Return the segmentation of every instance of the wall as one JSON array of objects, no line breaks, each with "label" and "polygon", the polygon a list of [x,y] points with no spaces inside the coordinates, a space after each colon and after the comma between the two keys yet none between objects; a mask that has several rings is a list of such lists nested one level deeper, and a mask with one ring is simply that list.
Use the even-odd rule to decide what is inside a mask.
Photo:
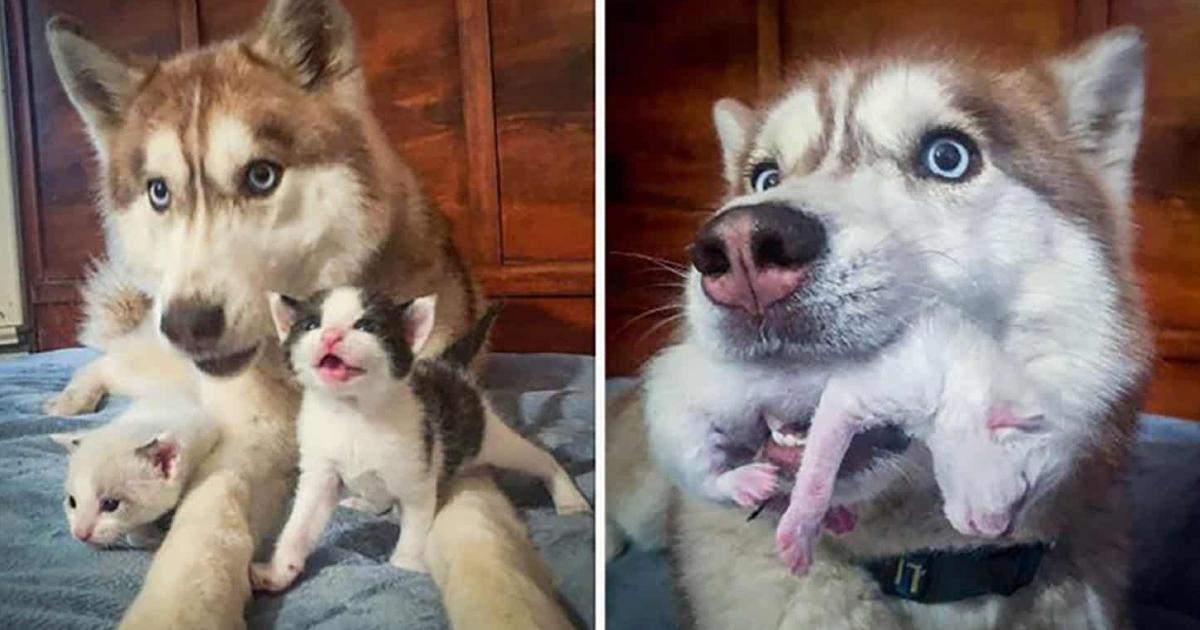
[{"label": "wall", "polygon": [[[433,201],[451,217],[459,245],[472,258],[489,294],[507,302],[496,330],[494,348],[502,350],[591,352],[593,343],[593,182],[594,16],[591,0],[353,0],[345,2],[358,23],[359,41],[374,107],[393,143],[422,178]],[[46,19],[57,12],[72,14],[98,40],[115,49],[160,56],[212,42],[250,28],[265,2],[234,0],[17,0],[6,3],[9,30],[25,260],[36,347],[43,350],[74,344],[79,311],[77,286],[88,260],[101,252],[101,237],[89,187],[95,173],[81,126],[54,74],[42,30]]]}]

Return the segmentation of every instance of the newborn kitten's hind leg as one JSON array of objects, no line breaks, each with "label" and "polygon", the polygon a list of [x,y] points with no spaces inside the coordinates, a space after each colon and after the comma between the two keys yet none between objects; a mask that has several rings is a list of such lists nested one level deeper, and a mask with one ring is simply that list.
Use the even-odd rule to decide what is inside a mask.
[{"label": "newborn kitten's hind leg", "polygon": [[590,504],[578,489],[569,475],[549,452],[531,443],[511,428],[492,412],[487,410],[483,440],[479,454],[473,464],[486,464],[526,473],[540,478],[548,489],[559,514],[587,513],[591,511]]}]

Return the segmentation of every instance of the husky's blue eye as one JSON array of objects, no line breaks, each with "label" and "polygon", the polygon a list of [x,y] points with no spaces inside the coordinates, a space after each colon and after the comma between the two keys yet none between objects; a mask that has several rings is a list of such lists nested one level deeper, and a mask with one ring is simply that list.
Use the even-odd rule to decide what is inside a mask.
[{"label": "husky's blue eye", "polygon": [[156,211],[161,212],[165,211],[169,207],[171,200],[171,194],[168,186],[164,179],[160,178],[150,179],[147,187],[149,200],[152,206]]},{"label": "husky's blue eye", "polygon": [[111,498],[105,498],[101,501],[100,508],[101,512],[114,512],[119,508],[120,504],[119,500]]},{"label": "husky's blue eye", "polygon": [[757,164],[753,167],[750,179],[751,187],[754,192],[763,192],[779,185],[781,178],[781,172],[776,162],[772,161],[765,161]]},{"label": "husky's blue eye", "polygon": [[264,196],[272,192],[278,185],[281,178],[282,169],[278,164],[265,160],[255,160],[246,167],[244,179],[244,185],[247,193],[253,196]]},{"label": "husky's blue eye", "polygon": [[963,181],[978,171],[978,150],[971,138],[956,130],[937,130],[926,135],[921,143],[918,155],[918,171],[925,175],[948,181]]}]

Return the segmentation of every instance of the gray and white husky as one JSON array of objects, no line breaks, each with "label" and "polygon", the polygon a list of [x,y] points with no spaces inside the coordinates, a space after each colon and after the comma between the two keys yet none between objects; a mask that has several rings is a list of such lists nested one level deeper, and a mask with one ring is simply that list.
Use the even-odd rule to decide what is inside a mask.
[{"label": "gray and white husky", "polygon": [[[966,316],[1020,372],[1025,402],[1041,414],[1043,436],[1056,447],[1040,450],[1041,468],[1052,469],[1012,512],[1000,539],[958,532],[945,517],[929,449],[884,423],[854,437],[831,493],[833,503],[853,507],[858,523],[848,534],[819,538],[806,579],[795,579],[775,554],[775,517],[751,521],[735,509],[675,492],[649,500],[639,492],[662,488],[650,467],[609,477],[610,534],[644,534],[666,504],[683,600],[698,627],[815,628],[1101,628],[1126,626],[1127,514],[1122,477],[1148,372],[1150,347],[1139,290],[1132,274],[1131,180],[1142,115],[1144,42],[1135,30],[1120,28],[1061,56],[1021,68],[990,67],[946,56],[899,55],[812,67],[781,99],[758,111],[727,99],[714,106],[729,196],[697,238],[684,300],[687,320],[681,340],[648,365],[642,414],[623,413],[609,426],[610,449],[634,450],[648,425],[669,428],[648,445],[658,460],[708,454],[678,422],[678,439],[668,440],[672,420],[720,402],[765,419],[743,434],[724,436],[746,453],[788,451],[787,460],[804,462],[803,435],[829,374],[850,374],[886,354],[934,302]],[[885,595],[863,563],[912,553],[1029,544],[1047,548],[1032,582],[1008,596],[986,595],[934,606]],[[963,442],[955,456],[969,463],[973,446]],[[955,492],[953,478],[941,480],[948,498]],[[974,473],[969,465],[958,470],[964,481]]]}]

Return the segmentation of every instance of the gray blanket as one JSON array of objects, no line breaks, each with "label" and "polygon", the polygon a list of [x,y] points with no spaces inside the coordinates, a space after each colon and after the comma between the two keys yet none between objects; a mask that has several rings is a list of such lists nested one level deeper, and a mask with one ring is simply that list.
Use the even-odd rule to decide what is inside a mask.
[{"label": "gray blanket", "polygon": [[[98,413],[74,419],[48,417],[40,410],[47,399],[64,386],[75,368],[95,356],[87,350],[67,350],[0,362],[0,525],[0,628],[107,628],[113,626],[136,593],[151,556],[144,550],[95,550],[71,538],[61,507],[66,456],[45,434],[82,428],[109,420],[125,403],[114,399]],[[251,628],[441,628],[447,626],[436,587],[428,576],[398,570],[386,563],[399,532],[396,523],[340,508],[294,588],[280,596],[257,596],[248,611]],[[594,496],[593,358],[567,355],[498,355],[489,360],[484,380],[500,413],[516,428],[552,450],[590,499]],[[589,515],[557,516],[539,482],[513,473],[500,473],[500,484],[529,523],[532,539],[548,561],[564,601],[580,626],[591,627],[593,616],[593,518]]]}]

